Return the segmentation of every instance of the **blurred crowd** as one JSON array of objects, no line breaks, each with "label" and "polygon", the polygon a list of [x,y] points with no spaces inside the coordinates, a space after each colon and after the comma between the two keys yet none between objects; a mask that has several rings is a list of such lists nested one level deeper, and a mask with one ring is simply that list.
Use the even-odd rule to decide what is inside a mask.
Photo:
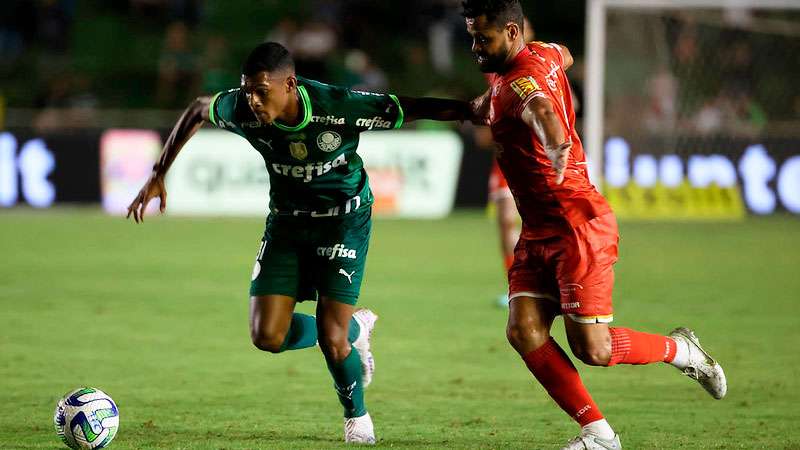
[{"label": "blurred crowd", "polygon": [[[32,108],[38,111],[33,124],[40,128],[90,126],[108,119],[97,112],[118,109],[180,110],[196,95],[235,87],[239,81],[239,63],[256,41],[279,41],[293,52],[300,76],[377,92],[390,90],[407,95],[430,95],[470,98],[485,89],[483,78],[473,64],[458,0],[404,0],[402,7],[366,0],[280,2],[276,0],[247,1],[193,0],[119,0],[78,2],[74,0],[5,0],[0,17],[0,95],[11,108]],[[664,16],[652,24],[635,17],[610,18],[607,78],[607,120],[609,131],[625,133],[630,126],[653,133],[675,132],[757,134],[775,117],[800,121],[800,97],[790,77],[769,73],[778,52],[774,40],[754,41],[750,31],[759,20],[745,10],[727,14],[712,26],[691,14]],[[580,104],[585,76],[580,47],[572,46],[577,64],[569,73]],[[562,42],[575,37],[574,30],[563,30],[561,36],[546,27],[538,38]],[[787,73],[797,69],[799,53],[792,53],[777,65]],[[538,32],[548,19],[533,15]],[[781,106],[774,105],[776,96],[781,97]]]},{"label": "blurred crowd", "polygon": [[800,119],[800,91],[793,87],[792,74],[800,73],[800,23],[762,17],[745,9],[730,9],[715,13],[682,12],[660,16],[643,16],[636,15],[612,17],[608,44],[610,57],[607,72],[607,128],[611,133],[629,135],[646,132],[652,134],[686,134],[740,136],[754,136],[764,131],[768,125],[797,124]]}]

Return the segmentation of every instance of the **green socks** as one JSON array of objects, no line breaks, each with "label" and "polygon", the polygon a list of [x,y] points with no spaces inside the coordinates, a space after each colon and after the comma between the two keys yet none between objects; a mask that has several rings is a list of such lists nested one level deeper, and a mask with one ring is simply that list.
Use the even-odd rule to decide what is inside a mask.
[{"label": "green socks", "polygon": [[[334,380],[334,385],[340,402],[344,408],[344,417],[349,418],[363,416],[366,412],[362,382],[362,368],[358,352],[351,344],[351,352],[344,360],[338,363],[332,363],[328,361],[328,368]],[[280,351],[304,349],[316,345],[318,336],[316,320],[314,316],[298,313],[294,313],[291,320],[291,324]],[[358,337],[360,333],[360,327],[357,321],[351,317],[348,334],[348,341],[352,344]]]},{"label": "green socks", "polygon": [[[280,351],[291,350],[296,350],[314,346],[317,342],[317,333],[316,320],[314,316],[298,313],[294,313],[292,317],[290,326]],[[348,340],[351,344],[357,339],[360,332],[360,327],[358,323],[355,319],[351,318],[349,326]]]},{"label": "green socks", "polygon": [[336,391],[340,402],[344,409],[344,418],[350,418],[363,416],[367,412],[364,400],[364,392],[362,384],[362,369],[358,352],[351,344],[351,352],[344,360],[338,363],[332,363],[328,360],[328,368],[334,380],[334,387]]},{"label": "green socks", "polygon": [[302,349],[314,346],[317,342],[317,334],[316,321],[314,316],[297,313],[293,313],[290,326],[284,341],[281,347],[281,351]]}]

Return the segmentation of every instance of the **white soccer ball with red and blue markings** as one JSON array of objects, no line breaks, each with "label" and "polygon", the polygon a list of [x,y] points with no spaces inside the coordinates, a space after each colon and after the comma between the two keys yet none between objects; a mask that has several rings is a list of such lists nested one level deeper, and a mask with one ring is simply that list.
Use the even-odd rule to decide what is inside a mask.
[{"label": "white soccer ball with red and blue markings", "polygon": [[119,413],[116,405],[109,395],[98,389],[87,387],[83,387],[70,392],[60,399],[55,410],[54,421],[56,432],[63,442],[72,449],[98,449],[107,447],[116,435],[119,425]]}]

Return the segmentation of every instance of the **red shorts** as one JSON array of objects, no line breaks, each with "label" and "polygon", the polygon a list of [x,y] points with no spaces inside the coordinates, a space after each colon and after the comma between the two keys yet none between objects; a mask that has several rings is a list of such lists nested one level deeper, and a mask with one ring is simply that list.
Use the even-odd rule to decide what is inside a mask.
[{"label": "red shorts", "polygon": [[505,178],[495,158],[491,170],[489,177],[488,189],[489,193],[489,201],[497,201],[504,198],[508,198],[512,197],[512,194]]},{"label": "red shorts", "polygon": [[508,273],[509,283],[509,298],[526,297],[545,299],[560,303],[560,313],[569,315],[573,320],[583,323],[607,323],[613,321],[612,292],[614,279],[613,266],[618,256],[618,233],[616,220],[612,212],[593,219],[573,229],[571,233],[544,239],[526,239],[521,237],[515,248],[513,264]]}]

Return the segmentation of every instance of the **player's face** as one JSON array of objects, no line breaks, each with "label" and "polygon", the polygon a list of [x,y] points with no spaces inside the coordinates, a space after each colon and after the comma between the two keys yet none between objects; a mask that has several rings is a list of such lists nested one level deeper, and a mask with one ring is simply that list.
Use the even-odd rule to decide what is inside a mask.
[{"label": "player's face", "polygon": [[485,73],[501,72],[509,56],[516,34],[514,30],[518,30],[516,24],[509,24],[504,27],[500,27],[496,24],[488,20],[485,15],[474,18],[466,18],[466,22],[467,30],[473,39],[472,52],[476,57],[480,70]]},{"label": "player's face", "polygon": [[242,75],[241,88],[245,92],[249,107],[259,121],[264,124],[271,124],[287,109],[289,102],[295,99],[296,78],[292,75],[263,71],[249,77]]}]

